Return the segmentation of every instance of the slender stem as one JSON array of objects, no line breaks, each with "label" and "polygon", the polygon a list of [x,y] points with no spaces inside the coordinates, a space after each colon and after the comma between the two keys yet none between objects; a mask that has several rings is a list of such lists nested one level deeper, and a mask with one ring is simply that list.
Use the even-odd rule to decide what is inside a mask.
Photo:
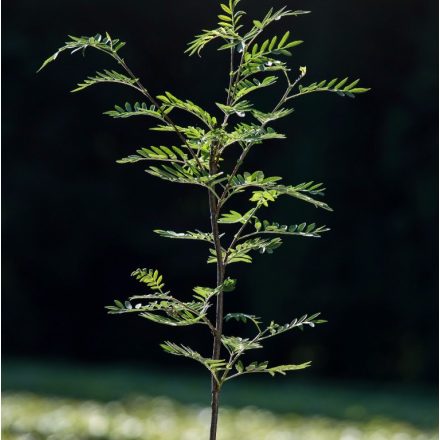
[{"label": "slender stem", "polygon": [[[211,226],[212,230],[217,261],[216,272],[216,281],[219,291],[217,295],[216,311],[215,330],[213,337],[213,346],[212,359],[217,361],[220,357],[221,343],[221,339],[223,328],[223,295],[222,286],[224,278],[225,268],[223,261],[222,248],[220,240],[220,236],[218,222],[218,214],[217,199],[213,196],[212,192],[209,192],[209,202]],[[218,420],[220,386],[213,373],[211,380],[211,417],[210,440],[216,440]],[[217,152],[218,146],[213,145],[211,150],[209,167],[211,175],[218,173]]]},{"label": "slender stem", "polygon": [[[220,358],[221,344],[221,339],[223,328],[223,295],[222,286],[225,274],[225,265],[223,261],[223,249],[221,245],[218,221],[220,210],[220,202],[219,198],[214,198],[210,191],[209,196],[209,201],[211,225],[217,261],[216,275],[217,288],[221,289],[217,295],[216,310],[215,332],[213,332],[213,346],[212,359],[216,360]],[[213,373],[211,379],[211,411],[210,440],[216,440],[217,434],[219,403],[221,385]],[[220,145],[213,146],[210,154],[209,171],[211,175],[218,173],[218,162],[217,154],[221,150]],[[232,98],[232,88],[234,80],[233,76],[234,66],[234,48],[232,47],[230,51],[230,62],[229,83],[226,102],[228,106]],[[222,128],[226,127],[228,120],[226,113],[222,124]],[[235,15],[233,10],[232,15],[232,24],[235,29]]]}]

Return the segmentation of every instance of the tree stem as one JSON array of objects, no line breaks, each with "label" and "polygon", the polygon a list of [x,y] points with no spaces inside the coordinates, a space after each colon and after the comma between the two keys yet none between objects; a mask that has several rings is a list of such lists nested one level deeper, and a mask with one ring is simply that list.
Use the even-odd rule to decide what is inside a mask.
[{"label": "tree stem", "polygon": [[219,404],[219,400],[220,390],[217,383],[212,378],[212,389],[211,412],[211,416],[210,435],[209,440],[216,440],[217,436],[218,416]]},{"label": "tree stem", "polygon": [[[212,192],[208,192],[211,224],[217,260],[216,277],[216,284],[220,291],[217,295],[216,311],[215,330],[213,334],[213,346],[212,359],[217,361],[220,357],[222,329],[223,327],[223,293],[221,287],[223,283],[224,279],[225,266],[224,265],[218,223],[218,216],[217,201]],[[218,418],[220,387],[213,375],[211,378],[211,415],[210,440],[216,440],[217,432]],[[216,148],[214,145],[211,154],[209,167],[211,175],[216,174],[218,170],[216,154]]]}]

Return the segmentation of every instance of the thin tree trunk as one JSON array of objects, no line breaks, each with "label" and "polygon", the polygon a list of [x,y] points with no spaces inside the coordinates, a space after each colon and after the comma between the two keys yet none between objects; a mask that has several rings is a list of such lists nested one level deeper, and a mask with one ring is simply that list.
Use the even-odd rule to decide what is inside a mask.
[{"label": "thin tree trunk", "polygon": [[[223,258],[218,225],[217,201],[211,191],[209,191],[209,201],[211,225],[217,260],[216,281],[217,287],[222,286],[224,278],[224,271]],[[223,325],[223,292],[221,291],[217,294],[216,315],[216,323],[215,332],[213,335],[213,348],[212,359],[216,360],[220,359],[222,329]],[[216,440],[217,432],[220,388],[214,376],[211,376],[211,413],[210,440]],[[210,174],[214,175],[217,171],[215,152],[211,154],[210,165]]]},{"label": "thin tree trunk", "polygon": [[216,382],[212,377],[212,389],[211,412],[211,418],[210,435],[209,440],[216,440],[217,436],[218,415],[219,405],[219,399],[220,391]]}]

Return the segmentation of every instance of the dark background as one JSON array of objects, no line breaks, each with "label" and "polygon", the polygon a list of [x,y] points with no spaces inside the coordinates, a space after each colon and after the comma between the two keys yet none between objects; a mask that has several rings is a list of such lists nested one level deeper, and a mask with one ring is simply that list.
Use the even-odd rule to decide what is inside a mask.
[{"label": "dark background", "polygon": [[[142,119],[112,120],[100,114],[117,104],[138,99],[130,90],[104,85],[73,95],[67,91],[97,69],[112,67],[111,60],[91,51],[83,57],[66,55],[37,76],[35,72],[43,60],[61,46],[67,34],[88,35],[107,31],[129,43],[122,54],[134,71],[156,95],[168,89],[181,98],[189,98],[215,112],[214,101],[223,101],[227,65],[226,54],[210,47],[201,59],[184,56],[185,43],[203,28],[215,26],[216,2],[188,1],[67,1],[3,1],[3,356],[102,363],[117,362],[188,365],[164,355],[156,344],[169,338],[209,352],[208,340],[199,340],[200,328],[174,331],[135,317],[108,317],[102,306],[143,290],[128,276],[136,267],[157,267],[165,274],[168,287],[185,299],[194,285],[213,285],[214,267],[205,267],[207,249],[202,243],[164,240],[152,233],[152,229],[208,229],[207,195],[200,189],[170,184],[145,175],[142,165],[117,165],[114,161],[141,146],[175,144],[174,135],[149,132],[152,121]],[[335,2],[298,0],[289,4],[292,9],[312,9],[313,14],[281,21],[270,30],[279,34],[288,28],[295,39],[305,39],[290,61],[292,68],[308,66],[306,83],[338,76],[362,77],[362,84],[373,91],[354,100],[320,93],[295,101],[295,114],[272,125],[288,135],[287,141],[269,142],[253,150],[246,170],[264,169],[267,175],[283,175],[287,184],[311,180],[326,183],[326,199],[336,212],[322,212],[294,200],[283,199],[264,216],[285,223],[314,222],[327,224],[333,229],[320,240],[294,238],[271,256],[256,256],[253,266],[236,265],[230,269],[239,279],[238,289],[226,298],[226,311],[243,311],[281,322],[320,310],[329,324],[271,340],[262,356],[284,362],[313,361],[313,368],[304,373],[310,377],[398,381],[408,383],[433,382],[437,374],[437,100],[437,2],[342,0]],[[251,18],[260,18],[267,2],[245,1]],[[270,109],[276,89],[259,97],[262,109]]]}]

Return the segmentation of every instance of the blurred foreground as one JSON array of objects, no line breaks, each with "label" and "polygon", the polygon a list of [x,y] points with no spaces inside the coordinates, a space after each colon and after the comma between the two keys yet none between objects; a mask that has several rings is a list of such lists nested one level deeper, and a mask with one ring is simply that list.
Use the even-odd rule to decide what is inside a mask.
[{"label": "blurred foreground", "polygon": [[[88,400],[84,401],[43,397],[30,394],[5,394],[3,402],[3,440],[38,440],[42,439],[59,440],[109,439],[196,440],[207,438],[210,415],[210,408],[193,405],[184,406],[164,397],[151,398],[141,397],[104,403]],[[249,407],[242,409],[222,409],[220,421],[219,440],[293,440],[297,439],[320,440],[354,440],[358,439],[385,440],[420,440],[437,439],[435,432],[424,432],[401,422],[392,422],[385,419],[379,419],[364,423],[340,421],[320,416],[304,417],[292,414],[280,416],[266,410]]]},{"label": "blurred foreground", "polygon": [[[179,371],[178,376],[163,372],[122,367],[88,367],[5,362],[3,366],[2,436],[4,440],[117,440],[122,439],[135,440],[202,440],[206,438],[210,414],[208,406],[208,380]],[[220,423],[219,440],[364,440],[425,440],[438,439],[436,393],[425,390],[380,390],[370,386],[347,385],[304,384],[291,377],[278,380],[242,381],[225,388]]]}]

